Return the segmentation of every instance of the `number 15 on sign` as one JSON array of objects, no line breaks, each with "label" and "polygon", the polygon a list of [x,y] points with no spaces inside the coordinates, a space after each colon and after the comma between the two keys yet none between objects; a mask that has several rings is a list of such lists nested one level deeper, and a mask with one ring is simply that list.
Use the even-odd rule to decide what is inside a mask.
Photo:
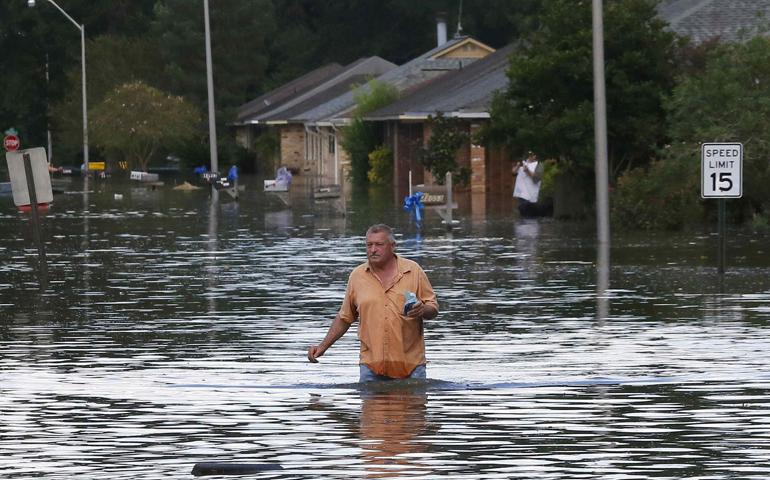
[{"label": "number 15 on sign", "polygon": [[701,192],[703,198],[740,198],[742,194],[743,148],[742,143],[703,143],[702,148],[702,169]]}]

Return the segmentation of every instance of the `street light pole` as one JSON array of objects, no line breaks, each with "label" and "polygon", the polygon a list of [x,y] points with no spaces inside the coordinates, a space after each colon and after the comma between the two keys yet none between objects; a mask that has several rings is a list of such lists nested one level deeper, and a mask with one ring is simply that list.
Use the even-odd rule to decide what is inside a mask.
[{"label": "street light pole", "polygon": [[[52,0],[46,0],[53,5],[69,20],[81,31],[81,52],[82,74],[82,99],[83,121],[84,162],[84,168],[87,176],[89,170],[88,132],[87,111],[86,84],[86,69],[85,46],[84,23],[83,25],[79,24],[58,5]],[[28,0],[28,7],[34,7],[36,3],[36,0]]]},{"label": "street light pole", "polygon": [[595,171],[596,193],[597,238],[597,314],[599,325],[603,325],[609,314],[610,307],[606,292],[609,287],[610,246],[608,154],[605,73],[603,15],[602,0],[593,0],[593,11],[592,15],[593,29],[593,59],[594,81],[595,129]]},{"label": "street light pole", "polygon": [[208,0],[204,0],[205,39],[206,43],[207,88],[210,144],[211,168],[211,172],[218,172],[218,157],[217,150],[216,127],[214,98],[213,81],[213,73],[210,30],[209,9],[209,4]]},{"label": "street light pole", "polygon": [[593,56],[594,84],[595,118],[595,171],[597,210],[597,231],[599,245],[609,248],[610,238],[609,215],[609,193],[607,131],[604,48],[602,0],[593,0]]},{"label": "street light pole", "polygon": [[[84,165],[86,175],[88,175],[90,169],[89,162],[88,127],[87,113],[86,82],[86,67],[85,46],[84,25],[80,25],[81,37],[81,51],[82,73],[82,104],[83,126],[83,131]],[[47,0],[52,3],[52,0]]]}]

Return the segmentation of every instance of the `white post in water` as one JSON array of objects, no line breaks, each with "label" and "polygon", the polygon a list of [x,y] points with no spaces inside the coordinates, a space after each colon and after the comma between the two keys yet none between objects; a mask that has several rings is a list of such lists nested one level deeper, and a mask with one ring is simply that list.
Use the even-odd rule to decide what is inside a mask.
[{"label": "white post in water", "polygon": [[[607,256],[596,263],[609,267],[610,229],[609,225],[608,164],[606,104],[603,30],[603,17],[602,0],[593,0],[593,53],[595,120],[595,167],[597,231],[599,248],[597,254]],[[602,296],[604,292],[599,292]]]},{"label": "white post in water", "polygon": [[445,179],[446,189],[447,187],[446,196],[446,216],[445,221],[447,226],[447,230],[451,231],[453,227],[453,209],[452,186],[452,173],[447,171]]},{"label": "white post in water", "polygon": [[410,169],[409,174],[409,196],[411,197],[413,193],[412,190],[412,172]]}]

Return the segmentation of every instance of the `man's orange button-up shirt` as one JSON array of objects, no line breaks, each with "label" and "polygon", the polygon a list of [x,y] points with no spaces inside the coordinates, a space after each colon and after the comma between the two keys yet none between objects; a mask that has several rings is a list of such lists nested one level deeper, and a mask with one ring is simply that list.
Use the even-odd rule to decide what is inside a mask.
[{"label": "man's orange button-up shirt", "polygon": [[351,324],[359,319],[358,335],[361,342],[360,363],[367,366],[376,374],[384,375],[394,378],[404,378],[409,376],[413,369],[426,363],[423,327],[423,319],[411,319],[403,315],[406,291],[411,291],[426,305],[434,307],[438,312],[438,305],[434,291],[425,273],[416,262],[397,256],[397,273],[390,285],[383,285],[378,276],[372,271],[368,262],[354,269],[349,278],[346,295],[338,317]]}]

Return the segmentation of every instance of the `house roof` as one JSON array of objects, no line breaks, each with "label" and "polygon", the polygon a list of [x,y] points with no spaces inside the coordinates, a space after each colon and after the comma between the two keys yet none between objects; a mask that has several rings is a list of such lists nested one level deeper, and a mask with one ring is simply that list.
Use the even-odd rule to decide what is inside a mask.
[{"label": "house roof", "polygon": [[286,123],[292,120],[297,115],[301,116],[303,112],[340,95],[344,92],[350,91],[352,84],[360,84],[365,82],[365,78],[372,76],[376,77],[396,67],[396,65],[381,58],[375,56],[373,57],[363,58],[345,67],[333,75],[327,77],[292,96],[287,97],[282,101],[263,109],[248,117],[242,119],[242,123]]},{"label": "house roof", "polygon": [[327,88],[288,108],[279,112],[273,114],[269,113],[259,118],[261,123],[282,123],[297,122],[301,121],[304,113],[335,98],[348,92],[360,85],[365,84],[372,75],[364,74],[354,75],[332,85]]},{"label": "house roof", "polygon": [[292,96],[301,94],[326,79],[338,73],[344,69],[339,63],[331,63],[312,71],[285,84],[239,107],[237,115],[237,121],[242,122],[243,120],[253,116],[259,112]]},{"label": "house roof", "polygon": [[690,36],[694,43],[701,43],[716,37],[725,42],[741,40],[739,33],[744,29],[749,37],[756,35],[760,28],[767,26],[770,21],[770,3],[766,0],[662,0],[658,6],[659,16],[670,23],[670,28],[678,34]]},{"label": "house roof", "polygon": [[[378,80],[394,86],[400,92],[407,92],[415,91],[429,82],[447,73],[469,65],[473,62],[478,61],[478,58],[457,56],[448,58],[441,55],[461,43],[469,44],[468,37],[454,38],[397,68],[384,73]],[[345,121],[356,105],[353,92],[351,91],[317,107],[303,114],[302,120],[311,123]],[[493,50],[474,40],[473,45],[480,45],[489,50]],[[368,90],[368,84],[361,87]]]},{"label": "house roof", "polygon": [[468,66],[447,74],[395,103],[366,115],[365,120],[414,119],[424,119],[438,111],[457,116],[484,118],[488,116],[488,107],[495,91],[503,89],[507,86],[508,79],[505,73],[509,65],[509,57],[516,47],[509,45],[484,58],[480,59]]}]

